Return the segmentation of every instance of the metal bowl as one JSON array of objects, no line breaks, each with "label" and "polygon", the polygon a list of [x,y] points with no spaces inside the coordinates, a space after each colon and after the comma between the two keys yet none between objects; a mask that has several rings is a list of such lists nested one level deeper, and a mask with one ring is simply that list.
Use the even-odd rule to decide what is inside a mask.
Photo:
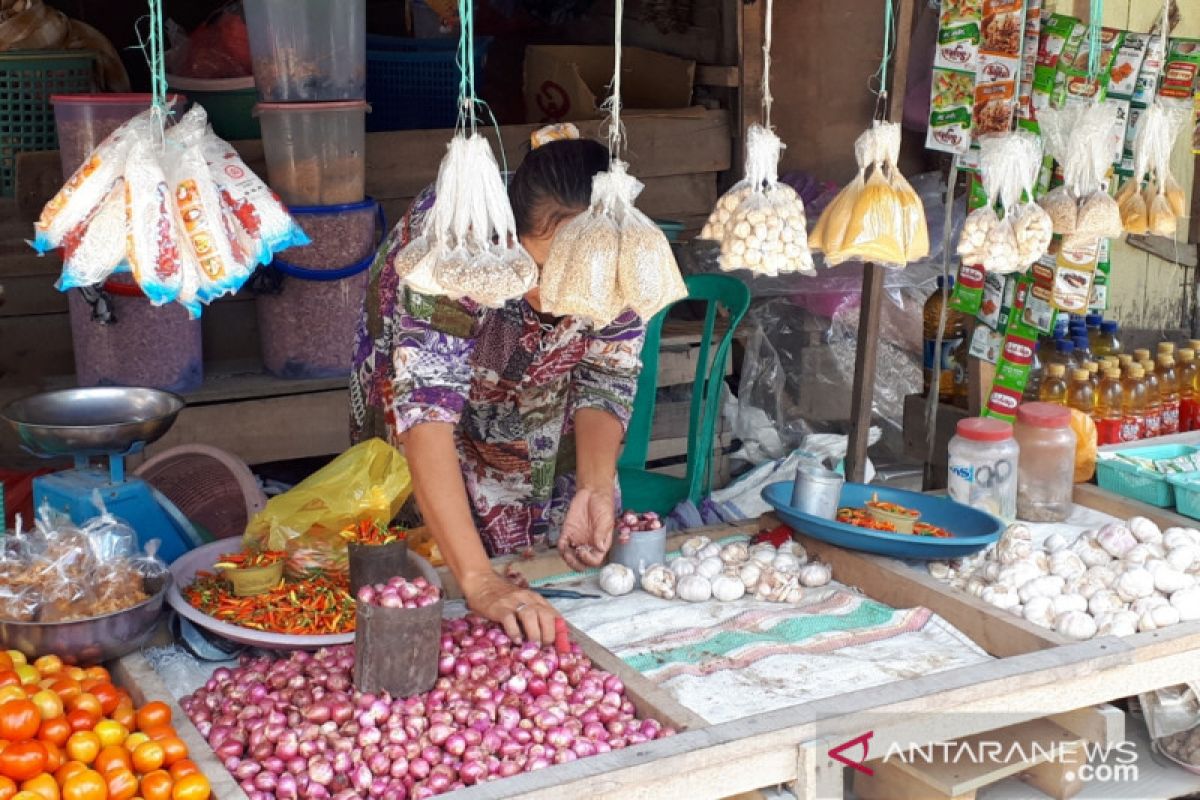
[{"label": "metal bowl", "polygon": [[148,599],[126,609],[97,617],[60,622],[22,622],[0,621],[0,649],[16,649],[31,659],[41,655],[56,654],[69,664],[88,665],[119,658],[140,648],[154,630],[173,579],[170,572],[164,572],[162,576],[147,580],[146,590],[153,593]]},{"label": "metal bowl", "polygon": [[92,387],[54,391],[31,396],[11,402],[1,414],[15,429],[22,444],[31,451],[47,456],[93,456],[133,452],[163,436],[185,405],[184,399],[174,394],[156,389],[134,387]]}]

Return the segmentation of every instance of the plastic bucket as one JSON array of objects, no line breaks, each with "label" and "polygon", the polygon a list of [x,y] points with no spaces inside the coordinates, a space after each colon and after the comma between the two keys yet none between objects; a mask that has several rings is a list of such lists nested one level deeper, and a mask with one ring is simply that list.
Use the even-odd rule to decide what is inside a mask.
[{"label": "plastic bucket", "polygon": [[184,92],[189,100],[203,107],[215,134],[225,140],[259,139],[262,135],[259,123],[252,113],[258,99],[253,76],[224,79],[199,79],[167,75],[168,86],[172,89]]},{"label": "plastic bucket", "polygon": [[[96,147],[124,122],[149,108],[153,95],[144,93],[94,94],[58,94],[52,96],[61,163],[64,177],[72,175]],[[167,97],[177,114],[181,113],[188,99],[180,95],[172,95]]]},{"label": "plastic bucket", "polygon": [[262,128],[264,153],[270,186],[288,206],[319,206],[351,204],[363,201],[365,196],[365,116],[370,107],[363,101],[324,103],[261,103],[254,107]]},{"label": "plastic bucket", "polygon": [[366,77],[365,56],[366,24],[366,0],[245,0],[244,9],[256,84],[260,99],[270,102],[317,102],[343,100],[362,100],[365,96]]},{"label": "plastic bucket", "polygon": [[260,293],[256,299],[262,357],[266,371],[280,378],[297,379],[344,377],[349,374],[355,333],[360,319],[369,278],[369,269],[386,226],[381,206],[369,198],[359,203],[318,207],[290,207],[291,213],[313,242],[306,246],[288,249],[275,258],[271,266],[282,277],[278,291]]},{"label": "plastic bucket", "polygon": [[186,310],[180,305],[173,303],[158,307],[151,305],[127,273],[111,278],[104,286],[113,319],[106,324],[96,321],[94,307],[79,289],[70,290],[68,300],[77,382],[81,386],[140,386],[182,393],[197,389],[203,380],[201,325],[199,320],[190,319]]}]

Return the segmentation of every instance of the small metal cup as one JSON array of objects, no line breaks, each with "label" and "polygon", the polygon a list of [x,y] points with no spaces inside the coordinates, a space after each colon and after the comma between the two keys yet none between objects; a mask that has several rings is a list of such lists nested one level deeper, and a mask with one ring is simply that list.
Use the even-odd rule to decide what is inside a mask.
[{"label": "small metal cup", "polygon": [[791,505],[799,512],[825,519],[834,520],[836,516],[844,478],[837,473],[815,464],[801,464],[797,470],[793,490]]},{"label": "small metal cup", "polygon": [[665,557],[666,527],[655,530],[632,532],[628,543],[621,543],[618,536],[614,535],[614,540],[608,559],[609,563],[619,563],[631,569],[638,577],[648,567],[657,563],[663,563]]}]

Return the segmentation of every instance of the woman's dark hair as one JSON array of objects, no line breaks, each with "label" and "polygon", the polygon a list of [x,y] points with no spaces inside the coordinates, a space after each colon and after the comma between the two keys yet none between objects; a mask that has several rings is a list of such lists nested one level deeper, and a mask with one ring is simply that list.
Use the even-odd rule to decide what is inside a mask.
[{"label": "woman's dark hair", "polygon": [[509,187],[509,196],[514,211],[518,235],[542,235],[563,220],[586,209],[590,202],[593,176],[607,169],[609,164],[609,152],[605,146],[593,140],[577,139],[553,141],[530,151],[512,177]]}]

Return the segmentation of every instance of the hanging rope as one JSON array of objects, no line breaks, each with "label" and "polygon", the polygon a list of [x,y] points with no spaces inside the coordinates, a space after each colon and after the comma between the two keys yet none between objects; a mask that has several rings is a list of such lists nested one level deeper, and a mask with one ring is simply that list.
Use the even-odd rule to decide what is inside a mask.
[{"label": "hanging rope", "polygon": [[1088,35],[1089,39],[1088,68],[1089,81],[1095,81],[1099,72],[1101,53],[1101,46],[1100,41],[1103,16],[1103,0],[1090,0]]},{"label": "hanging rope", "polygon": [[[135,22],[135,31],[138,41],[137,48],[141,50],[149,68],[151,83],[151,114],[160,135],[160,143],[164,143],[166,123],[170,110],[166,101],[167,87],[163,25],[163,17],[161,0],[148,0],[148,14]],[[148,24],[148,32],[144,37],[140,25],[144,19]]]},{"label": "hanging rope", "polygon": [[472,0],[458,0],[459,34],[456,60],[460,70],[459,113],[456,130],[469,130],[473,135],[476,131],[477,119],[476,108],[480,103],[476,93],[473,4]]},{"label": "hanging rope", "polygon": [[621,124],[620,115],[622,102],[621,85],[624,0],[615,0],[614,13],[614,70],[610,88],[610,95],[605,104],[609,114],[607,138],[611,162],[620,161],[620,152],[624,143],[624,132]]},{"label": "hanging rope", "polygon": [[877,89],[872,89],[877,98],[875,113],[875,119],[882,120],[886,114],[888,91],[888,66],[894,52],[895,24],[895,14],[892,0],[885,0],[885,5],[883,41],[883,50],[880,66],[872,80],[877,83]]},{"label": "hanging rope", "polygon": [[763,54],[763,74],[761,84],[761,88],[763,108],[763,125],[767,130],[771,130],[771,110],[773,102],[773,97],[770,89],[771,55],[773,36],[773,0],[766,0],[765,11]]}]

